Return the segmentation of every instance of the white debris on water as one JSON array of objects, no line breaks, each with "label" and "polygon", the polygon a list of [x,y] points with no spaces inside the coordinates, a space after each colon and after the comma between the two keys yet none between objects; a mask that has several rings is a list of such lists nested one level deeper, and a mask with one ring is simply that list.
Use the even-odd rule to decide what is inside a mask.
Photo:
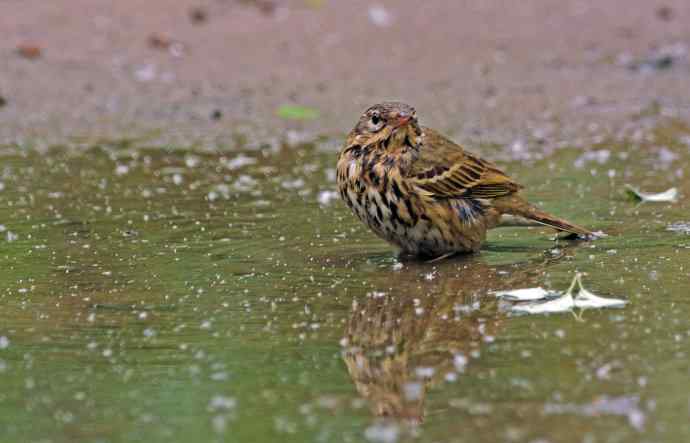
[{"label": "white debris on water", "polygon": [[533,301],[556,297],[559,295],[557,292],[549,291],[541,287],[536,287],[534,288],[529,288],[501,291],[497,291],[491,292],[497,297],[510,301]]},{"label": "white debris on water", "polygon": [[453,359],[453,363],[455,368],[457,372],[461,373],[465,371],[467,365],[469,360],[465,355],[461,353],[458,353],[454,355]]},{"label": "white debris on water", "polygon": [[[324,172],[327,181],[331,182],[335,182],[337,177],[337,173],[335,168],[327,168]],[[2,190],[1,187],[0,190]]]},{"label": "white debris on water", "polygon": [[291,190],[300,189],[304,187],[305,185],[305,181],[301,178],[295,178],[297,179],[289,180],[284,180],[281,184],[281,185],[284,189]]},{"label": "white debris on water", "polygon": [[608,162],[611,156],[611,151],[606,149],[602,149],[600,150],[595,150],[586,152],[581,155],[575,160],[573,165],[577,168],[583,168],[587,163],[591,162],[595,162],[599,164],[604,164]]},{"label": "white debris on water", "polygon": [[432,378],[435,373],[435,368],[433,367],[419,367],[415,368],[415,374],[417,378],[424,379],[428,379]]},{"label": "white debris on water", "polygon": [[367,440],[373,443],[393,443],[397,442],[400,436],[400,427],[396,423],[390,422],[379,422],[370,426],[365,429],[364,435]]},{"label": "white debris on water", "polygon": [[658,193],[651,193],[643,192],[636,188],[631,185],[625,185],[626,192],[630,195],[636,200],[643,202],[676,202],[678,197],[678,189],[674,187],[662,192]]},{"label": "white debris on water", "polygon": [[660,163],[667,167],[671,163],[679,158],[679,155],[668,148],[662,145],[658,152],[658,158]]},{"label": "white debris on water", "polygon": [[213,417],[211,422],[214,432],[218,434],[224,434],[227,429],[227,417],[223,415],[217,415]]},{"label": "white debris on water", "polygon": [[596,417],[603,415],[613,415],[626,417],[630,426],[639,431],[643,431],[646,420],[646,416],[639,404],[639,397],[635,396],[610,397],[605,395],[595,399],[591,403],[582,405],[572,404],[545,404],[544,409],[544,415],[556,415],[569,414]]},{"label": "white debris on water", "polygon": [[320,205],[325,206],[329,205],[333,200],[338,198],[338,194],[336,191],[324,190],[325,191],[320,191],[317,197],[317,200]]},{"label": "white debris on water", "polygon": [[10,340],[5,336],[0,336],[0,349],[6,349],[8,348],[10,344]]},{"label": "white debris on water", "polygon": [[233,184],[234,189],[240,192],[248,192],[254,189],[258,184],[257,180],[247,175],[241,175]]},{"label": "white debris on water", "polygon": [[[534,314],[545,314],[569,312],[576,309],[620,308],[626,305],[627,301],[619,299],[601,297],[584,288],[581,281],[581,274],[577,273],[567,291],[563,293],[556,291],[549,292],[539,288],[533,288],[511,291],[502,291],[505,293],[510,293],[510,297],[505,299],[512,302],[527,302],[513,305],[510,310],[515,313]],[[539,294],[544,294],[543,300],[534,297]],[[524,298],[519,298],[521,294]]]},{"label": "white debris on water", "polygon": [[670,231],[680,233],[689,234],[690,236],[690,222],[677,222],[667,226],[667,230]]},{"label": "white debris on water", "polygon": [[257,159],[243,154],[239,154],[239,155],[231,159],[223,158],[219,159],[222,165],[229,170],[234,170],[250,165],[257,163]]},{"label": "white debris on water", "polygon": [[197,156],[189,154],[185,156],[185,165],[189,168],[194,168],[198,166],[201,162],[201,159]]}]

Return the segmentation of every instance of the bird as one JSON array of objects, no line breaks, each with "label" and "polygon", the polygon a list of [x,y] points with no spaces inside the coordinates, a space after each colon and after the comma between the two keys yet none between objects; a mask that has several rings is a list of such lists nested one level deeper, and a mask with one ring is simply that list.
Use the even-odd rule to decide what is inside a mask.
[{"label": "bird", "polygon": [[486,238],[487,230],[502,225],[545,225],[567,233],[573,238],[590,239],[596,238],[596,234],[585,228],[550,214],[529,203],[520,193],[523,187],[507,175],[496,165],[465,149],[434,129],[420,125],[414,107],[401,102],[383,102],[369,107],[361,116],[348,136],[338,155],[336,171],[338,192],[341,198],[358,218],[378,236],[398,248],[403,256],[411,256],[432,260],[445,258],[453,255],[478,252]]}]

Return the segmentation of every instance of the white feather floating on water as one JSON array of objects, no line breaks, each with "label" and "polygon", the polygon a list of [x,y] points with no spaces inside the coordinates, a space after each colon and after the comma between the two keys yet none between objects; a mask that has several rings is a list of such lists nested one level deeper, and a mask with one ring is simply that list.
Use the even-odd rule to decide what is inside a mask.
[{"label": "white feather floating on water", "polygon": [[544,314],[568,312],[572,310],[574,307],[573,297],[569,292],[555,299],[547,300],[548,301],[535,302],[513,306],[511,310],[512,312],[529,314]]},{"label": "white feather floating on water", "polygon": [[548,291],[541,287],[536,287],[534,288],[528,288],[512,290],[491,292],[496,296],[508,301],[534,301],[557,297],[561,294],[553,291]]},{"label": "white feather floating on water", "polygon": [[528,314],[544,314],[570,312],[576,309],[621,308],[627,304],[625,300],[601,297],[584,288],[581,281],[581,274],[577,272],[568,290],[564,293],[544,290],[543,288],[529,288],[510,291],[496,291],[496,296],[512,302],[528,302],[514,305],[510,308],[512,312]]},{"label": "white feather floating on water", "polygon": [[649,193],[643,192],[636,188],[631,185],[626,185],[626,192],[638,201],[643,202],[676,202],[678,198],[678,189],[674,187],[667,190],[663,192],[657,193]]}]

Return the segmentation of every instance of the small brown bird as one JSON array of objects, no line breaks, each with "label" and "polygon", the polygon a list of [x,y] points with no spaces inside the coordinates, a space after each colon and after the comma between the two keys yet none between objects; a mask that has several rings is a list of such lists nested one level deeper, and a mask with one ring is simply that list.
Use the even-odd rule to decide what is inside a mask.
[{"label": "small brown bird", "polygon": [[348,136],[337,161],[337,179],[340,196],[360,219],[380,237],[400,248],[403,254],[433,258],[478,251],[486,236],[487,230],[500,224],[502,217],[520,221],[528,220],[582,237],[593,238],[594,234],[588,230],[542,211],[529,203],[518,194],[522,186],[515,182],[496,166],[465,150],[436,131],[419,125],[414,108],[404,103],[387,102],[375,105],[366,110]]}]

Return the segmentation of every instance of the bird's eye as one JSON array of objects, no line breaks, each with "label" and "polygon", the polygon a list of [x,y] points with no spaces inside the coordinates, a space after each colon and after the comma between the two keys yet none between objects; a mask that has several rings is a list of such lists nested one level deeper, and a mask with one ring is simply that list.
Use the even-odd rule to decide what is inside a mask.
[{"label": "bird's eye", "polygon": [[377,125],[379,124],[381,120],[379,116],[377,115],[373,115],[371,118],[371,120],[372,124],[376,126]]}]

